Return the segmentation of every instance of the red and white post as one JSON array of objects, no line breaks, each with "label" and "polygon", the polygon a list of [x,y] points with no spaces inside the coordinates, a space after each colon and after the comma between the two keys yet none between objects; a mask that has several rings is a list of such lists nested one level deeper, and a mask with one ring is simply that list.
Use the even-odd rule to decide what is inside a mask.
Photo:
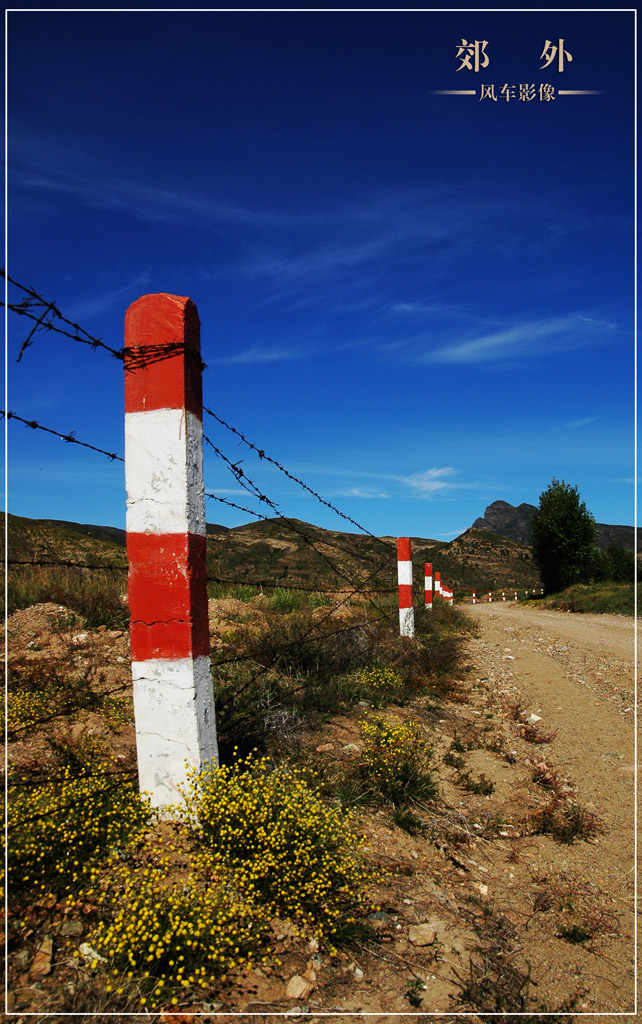
[{"label": "red and white post", "polygon": [[186,780],[186,764],[198,769],[218,760],[212,680],[210,670],[202,429],[202,365],[200,359],[200,324],[196,308],[190,299],[163,293],[143,296],[128,308],[125,323],[125,436],[131,657],[140,788],[148,792],[153,805],[161,808],[180,802],[179,786]]},{"label": "red and white post", "polygon": [[514,600],[517,601],[518,599],[518,594],[516,590],[514,592]]},{"label": "red and white post", "polygon": [[434,578],[435,582],[434,583],[435,594],[441,597],[442,593],[442,588],[440,572],[435,570]]},{"label": "red and white post", "polygon": [[399,610],[400,635],[414,637],[414,619],[412,573],[411,543],[409,538],[398,538],[397,543]]},{"label": "red and white post", "polygon": [[476,593],[477,592],[473,591],[472,596],[472,603],[475,604],[476,604]]},{"label": "red and white post", "polygon": [[428,610],[432,610],[433,600],[433,590],[432,567],[432,563],[425,563],[425,608]]}]

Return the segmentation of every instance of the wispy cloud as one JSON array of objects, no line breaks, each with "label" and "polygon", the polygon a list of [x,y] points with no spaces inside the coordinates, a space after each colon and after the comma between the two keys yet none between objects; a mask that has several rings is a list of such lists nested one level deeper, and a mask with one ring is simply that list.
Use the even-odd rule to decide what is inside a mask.
[{"label": "wispy cloud", "polygon": [[20,187],[65,194],[90,207],[125,212],[142,220],[172,224],[184,224],[186,219],[221,223],[227,225],[271,227],[288,225],[297,226],[301,224],[302,214],[291,215],[286,212],[273,210],[258,206],[245,206],[231,202],[223,202],[191,191],[182,191],[157,185],[149,182],[88,172],[82,174],[64,169],[51,168],[45,173],[40,169],[24,170],[16,183]]},{"label": "wispy cloud", "polygon": [[336,492],[337,497],[355,497],[365,499],[387,499],[391,497],[389,493],[376,489],[355,487],[347,490]]},{"label": "wispy cloud", "polygon": [[66,311],[67,315],[78,320],[101,313],[115,305],[122,305],[122,300],[130,297],[133,302],[140,294],[141,290],[149,284],[152,278],[150,273],[146,272],[133,278],[126,284],[109,291],[86,295],[83,299],[67,306]]},{"label": "wispy cloud", "polygon": [[397,477],[397,479],[407,485],[412,489],[422,494],[431,494],[457,486],[457,484],[446,478],[452,477],[456,472],[453,467],[435,467],[426,470],[417,472],[405,477]]},{"label": "wispy cloud", "polygon": [[304,358],[308,354],[304,349],[288,348],[264,348],[256,344],[239,352],[208,359],[209,364],[223,364],[227,365],[234,364],[256,364],[278,362]]},{"label": "wispy cloud", "polygon": [[500,361],[518,356],[536,356],[544,352],[561,351],[582,347],[588,344],[605,341],[607,335],[615,328],[614,324],[573,314],[560,317],[528,322],[509,328],[461,341],[452,341],[444,345],[413,355],[414,361],[422,363],[436,363],[475,364]]},{"label": "wispy cloud", "polygon": [[566,426],[567,429],[579,429],[583,427],[587,426],[597,421],[603,417],[597,416],[593,416],[580,419],[567,423]]}]

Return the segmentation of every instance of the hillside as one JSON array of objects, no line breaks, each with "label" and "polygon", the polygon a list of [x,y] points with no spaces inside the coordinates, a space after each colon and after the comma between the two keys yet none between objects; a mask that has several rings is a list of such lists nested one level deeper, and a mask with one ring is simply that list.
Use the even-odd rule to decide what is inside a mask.
[{"label": "hillside", "polygon": [[[340,590],[353,586],[371,589],[396,587],[396,538],[370,536],[323,529],[299,520],[271,519],[229,529],[208,523],[208,574],[212,578],[229,583],[310,587],[331,590]],[[526,545],[485,530],[470,529],[450,543],[419,537],[411,537],[417,591],[423,589],[423,564],[428,561],[455,590],[480,591],[493,587],[535,587],[539,582],[530,551]],[[93,565],[125,566],[124,530],[51,520],[35,520],[8,515],[8,540],[9,560],[78,562]]]}]

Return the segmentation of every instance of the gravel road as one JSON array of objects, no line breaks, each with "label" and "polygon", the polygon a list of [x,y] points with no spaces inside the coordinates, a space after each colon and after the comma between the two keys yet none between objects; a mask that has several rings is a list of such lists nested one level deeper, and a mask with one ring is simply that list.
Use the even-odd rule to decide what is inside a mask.
[{"label": "gravel road", "polygon": [[619,991],[614,993],[612,981],[604,994],[606,1004],[623,1012],[632,993],[634,945],[634,865],[635,697],[635,620],[624,616],[564,613],[500,602],[466,606],[465,611],[477,624],[477,635],[471,644],[472,667],[489,692],[508,693],[541,719],[539,726],[547,731],[558,730],[551,748],[556,768],[573,783],[579,799],[597,812],[607,826],[597,845],[582,844],[573,848],[574,867],[596,880],[617,907],[622,931],[616,961],[622,966],[617,974]]}]

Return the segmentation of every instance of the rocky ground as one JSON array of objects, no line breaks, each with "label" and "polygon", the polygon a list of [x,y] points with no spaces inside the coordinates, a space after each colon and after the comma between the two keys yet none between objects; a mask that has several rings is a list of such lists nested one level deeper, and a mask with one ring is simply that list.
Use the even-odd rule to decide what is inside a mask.
[{"label": "rocky ground", "polygon": [[[276,920],[272,924],[279,961],[231,978],[208,1004],[186,1005],[164,1018],[172,1023],[194,1012],[252,1015],[257,1022],[273,1014],[393,1015],[514,1013],[617,1014],[625,1021],[634,1020],[634,712],[633,621],[624,617],[573,615],[506,604],[467,606],[476,633],[467,637],[461,691],[456,700],[442,702],[422,696],[411,705],[386,709],[388,717],[420,720],[430,743],[440,795],[433,803],[418,805],[410,833],[393,822],[388,808],[359,810],[358,825],[367,836],[369,852],[388,874],[373,896],[373,907],[352,947],[333,956],[294,935],[288,922]],[[70,984],[69,949],[83,940],[84,921],[58,916],[52,907],[22,947],[8,949],[9,1009],[13,1015],[55,1013],[57,991]],[[109,631],[62,630],[51,605],[11,616],[8,637],[13,656],[37,658],[51,652],[101,665],[103,688],[128,693],[127,636]],[[357,709],[354,715],[338,715],[305,741],[306,756],[326,772],[347,773],[362,749]],[[14,743],[10,756],[20,762],[46,755],[32,738]],[[131,755],[134,731],[126,723],[114,738],[113,749],[124,759]],[[78,734],[100,734],[105,720],[89,713],[73,724]],[[216,602],[216,621],[225,625],[224,602]]]}]

